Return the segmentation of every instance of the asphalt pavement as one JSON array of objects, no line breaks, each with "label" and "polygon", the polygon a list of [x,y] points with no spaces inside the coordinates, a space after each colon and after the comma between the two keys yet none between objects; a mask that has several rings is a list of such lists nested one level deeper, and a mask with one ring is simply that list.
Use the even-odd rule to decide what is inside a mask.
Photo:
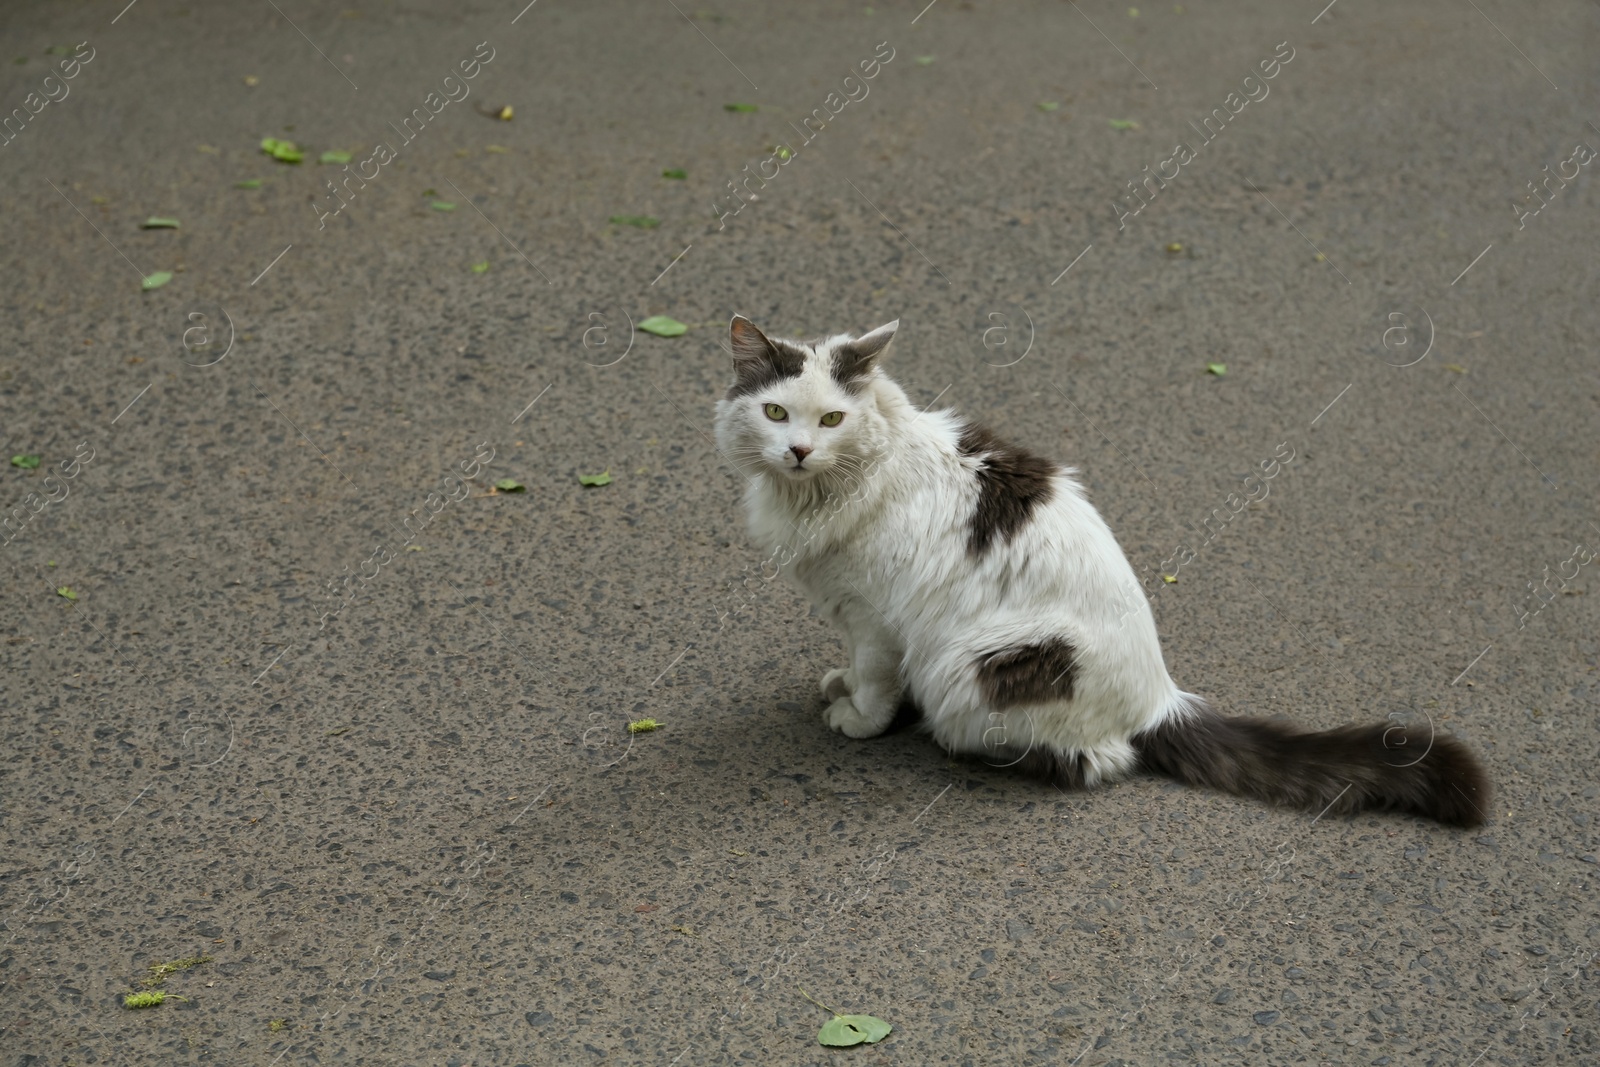
[{"label": "asphalt pavement", "polygon": [[[0,8],[0,437],[0,665],[0,1064],[595,1064],[1598,1064],[1599,380],[1596,6],[1450,0],[1141,5],[1065,2],[688,3],[75,0]],[[919,403],[953,408],[1077,470],[1147,586],[1175,681],[1224,710],[1328,727],[1354,721],[1428,722],[1482,756],[1496,791],[1486,827],[1464,833],[1405,816],[1318,817],[1144,778],[1076,795],[945,754],[912,728],[857,742],[826,730],[816,684],[843,649],[794,588],[769,576],[743,530],[739,481],[708,437],[734,312],[783,337],[902,324],[887,368]],[[817,1042],[832,1012],[881,1017],[890,1036],[852,1049]],[[1266,497],[1240,508],[1244,479],[1275,459]]]}]

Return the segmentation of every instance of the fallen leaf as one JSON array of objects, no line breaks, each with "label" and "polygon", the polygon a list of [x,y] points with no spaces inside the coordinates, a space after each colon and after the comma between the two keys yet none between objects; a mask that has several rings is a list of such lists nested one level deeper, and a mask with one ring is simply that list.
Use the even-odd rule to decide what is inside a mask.
[{"label": "fallen leaf", "polygon": [[892,1031],[891,1025],[876,1017],[865,1015],[837,1015],[821,1027],[817,1036],[819,1042],[824,1045],[839,1047],[880,1041]]},{"label": "fallen leaf", "polygon": [[1129,120],[1109,119],[1108,122],[1112,128],[1120,130],[1136,130],[1140,129],[1139,123],[1134,120]]},{"label": "fallen leaf", "polygon": [[587,487],[595,487],[604,486],[610,484],[613,480],[608,470],[597,475],[580,475],[579,480],[581,485]]},{"label": "fallen leaf", "polygon": [[485,260],[471,265],[471,271],[476,274],[488,272],[490,265],[489,261]]},{"label": "fallen leaf", "polygon": [[352,154],[348,152],[339,150],[329,150],[323,152],[319,158],[319,163],[324,164],[347,164],[351,162],[353,158]]},{"label": "fallen leaf", "polygon": [[299,164],[303,159],[303,153],[294,142],[269,137],[263,139],[260,144],[261,150],[281,162],[292,164]]},{"label": "fallen leaf", "polygon": [[172,273],[167,271],[158,271],[142,279],[141,288],[146,291],[159,288],[167,284],[172,278]]},{"label": "fallen leaf", "polygon": [[638,324],[638,328],[655,335],[663,337],[673,337],[681,335],[686,332],[688,326],[667,316],[658,315],[646,318]]},{"label": "fallen leaf", "polygon": [[749,113],[758,111],[758,105],[739,103],[729,103],[724,105],[725,110],[730,112]]},{"label": "fallen leaf", "polygon": [[1059,110],[1060,104],[1054,101],[1041,101],[1035,105],[1040,111],[1047,112],[1053,112]]},{"label": "fallen leaf", "polygon": [[259,77],[252,75],[245,75],[243,79],[244,84],[249,87],[253,87],[259,84]]},{"label": "fallen leaf", "polygon": [[42,459],[41,455],[31,454],[20,454],[12,456],[10,461],[13,466],[25,469],[35,469],[40,466]]},{"label": "fallen leaf", "polygon": [[71,587],[63,586],[56,589],[57,595],[72,601],[76,600],[78,595]]},{"label": "fallen leaf", "polygon": [[444,212],[450,212],[455,210],[457,206],[455,203],[435,200],[430,205],[434,210]]},{"label": "fallen leaf", "polygon": [[1173,242],[1166,245],[1166,251],[1170,254],[1178,254],[1183,251],[1183,247],[1181,243]]},{"label": "fallen leaf", "polygon": [[608,223],[633,226],[638,228],[651,229],[660,226],[660,220],[654,217],[646,216],[613,215],[608,218]]},{"label": "fallen leaf", "polygon": [[661,172],[661,176],[667,178],[677,180],[685,180],[687,177],[686,171],[681,168],[666,169]]},{"label": "fallen leaf", "polygon": [[509,105],[505,105],[493,113],[495,118],[504,121],[511,121],[514,116],[513,108]]},{"label": "fallen leaf", "polygon": [[263,182],[259,179],[248,179],[234,183],[234,188],[238,189],[253,190],[261,188]]},{"label": "fallen leaf", "polygon": [[490,153],[499,154],[504,154],[509,152],[509,149],[504,146],[496,144],[491,144],[486,146],[486,151]]},{"label": "fallen leaf", "polygon": [[1443,364],[1444,369],[1460,374],[1467,374],[1468,372],[1467,368],[1457,364]]},{"label": "fallen leaf", "polygon": [[515,492],[525,492],[527,487],[511,478],[502,478],[495,482],[494,487],[497,491],[506,493]]},{"label": "fallen leaf", "polygon": [[1219,377],[1224,376],[1227,371],[1226,364],[1222,363],[1212,362],[1207,364],[1207,371],[1212,374]]},{"label": "fallen leaf", "polygon": [[160,229],[167,228],[176,229],[180,227],[179,220],[175,218],[150,216],[141,225],[141,229]]},{"label": "fallen leaf", "polygon": [[915,58],[915,62],[919,65],[927,66],[933,63],[936,57],[932,55],[923,55]]},{"label": "fallen leaf", "polygon": [[1161,577],[1164,582],[1168,584],[1177,584],[1178,578],[1174,575],[1167,575],[1163,574]]}]

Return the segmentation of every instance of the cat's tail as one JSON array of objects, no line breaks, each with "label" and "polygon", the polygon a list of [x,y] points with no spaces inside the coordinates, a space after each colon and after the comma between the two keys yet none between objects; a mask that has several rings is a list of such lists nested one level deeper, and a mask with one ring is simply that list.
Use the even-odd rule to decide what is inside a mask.
[{"label": "cat's tail", "polygon": [[1435,734],[1430,723],[1403,725],[1392,722],[1308,732],[1271,720],[1222,716],[1199,698],[1185,693],[1178,713],[1130,740],[1145,769],[1184,782],[1312,811],[1348,813],[1372,809],[1400,810],[1428,817],[1450,826],[1481,826],[1489,809],[1489,784],[1481,765],[1466,747],[1452,738]]}]

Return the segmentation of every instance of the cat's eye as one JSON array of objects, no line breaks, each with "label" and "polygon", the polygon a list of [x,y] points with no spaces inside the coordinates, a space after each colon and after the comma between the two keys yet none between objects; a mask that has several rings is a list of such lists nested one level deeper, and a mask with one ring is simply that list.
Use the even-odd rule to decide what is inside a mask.
[{"label": "cat's eye", "polygon": [[787,412],[782,406],[772,403],[767,403],[764,409],[768,418],[774,421],[784,421],[787,417]]},{"label": "cat's eye", "polygon": [[844,417],[844,412],[840,411],[835,411],[824,414],[821,418],[821,425],[828,427],[838,426]]}]

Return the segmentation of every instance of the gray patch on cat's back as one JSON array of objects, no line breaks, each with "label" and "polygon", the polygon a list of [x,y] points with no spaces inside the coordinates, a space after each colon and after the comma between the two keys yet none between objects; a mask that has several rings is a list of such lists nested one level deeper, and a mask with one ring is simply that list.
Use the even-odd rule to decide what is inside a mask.
[{"label": "gray patch on cat's back", "polygon": [[990,706],[1001,710],[1022,705],[1034,705],[1072,698],[1075,682],[1076,650],[1069,640],[1058,637],[1033,643],[1006,647],[981,655],[975,662],[976,678]]},{"label": "gray patch on cat's back", "polygon": [[958,441],[957,448],[963,455],[978,457],[981,464],[977,472],[979,497],[971,519],[967,548],[970,555],[980,557],[995,543],[1006,543],[1027,523],[1036,508],[1049,501],[1054,491],[1053,479],[1057,468],[1049,461],[1002,441],[984,427],[968,423]]}]

